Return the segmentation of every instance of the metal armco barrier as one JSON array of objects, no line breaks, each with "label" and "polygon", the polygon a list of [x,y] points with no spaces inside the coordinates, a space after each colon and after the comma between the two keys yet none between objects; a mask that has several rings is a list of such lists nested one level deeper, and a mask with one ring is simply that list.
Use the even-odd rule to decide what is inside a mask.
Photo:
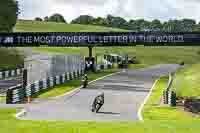
[{"label": "metal armco barrier", "polygon": [[[53,77],[49,77],[49,78],[34,82],[33,84],[30,84],[25,87],[24,88],[22,84],[19,85],[8,89],[7,94],[6,103],[9,104],[17,104],[24,103],[26,101],[27,97],[30,97],[34,95],[39,93],[44,90],[49,89],[55,86],[55,85],[59,85],[65,83],[66,83],[71,80],[73,80],[77,78],[80,78],[83,74],[84,76],[84,70],[82,69],[83,70],[78,70],[70,73],[66,73],[59,76]],[[80,72],[79,76],[78,73],[78,72]],[[71,77],[71,79],[68,78]]]},{"label": "metal armco barrier", "polygon": [[21,84],[14,87],[10,88],[9,88],[7,92],[6,103],[9,104],[13,104],[22,103],[25,99],[25,97],[26,93],[24,88],[23,90],[23,86]]},{"label": "metal armco barrier", "polygon": [[[53,77],[49,77],[49,78],[38,81],[37,81],[34,83],[30,85],[26,86],[25,93],[26,91],[26,97],[32,96],[42,91],[43,90],[49,89],[55,86],[55,85],[59,85],[65,83],[66,83],[71,80],[73,80],[79,78],[83,75],[84,75],[83,70],[78,70],[70,73],[66,73],[59,76]],[[78,72],[82,72],[79,74],[78,76]]]},{"label": "metal armco barrier", "polygon": [[23,68],[17,68],[17,69],[2,71],[0,71],[0,79],[4,79],[13,77],[20,76],[23,72]]},{"label": "metal armco barrier", "polygon": [[[77,79],[84,75],[84,68],[82,68],[72,72],[68,72],[58,76],[52,77],[48,77],[48,78],[37,81],[36,80],[33,84],[29,84],[25,86],[24,86],[21,84],[17,86],[8,89],[10,90],[7,91],[7,95],[6,102],[8,104],[12,104],[23,103],[26,101],[27,97],[30,97],[34,95],[39,93],[44,90],[49,89],[57,85],[61,84],[66,83],[71,80]],[[103,70],[104,68],[111,68],[112,66],[113,65],[109,66],[108,64],[104,65],[100,65],[98,66],[101,67],[103,66]],[[23,73],[22,69],[17,69],[15,72],[17,74],[21,74]],[[7,74],[3,74],[5,75],[9,75],[7,71]],[[15,73],[14,72],[10,72],[13,73]]]}]

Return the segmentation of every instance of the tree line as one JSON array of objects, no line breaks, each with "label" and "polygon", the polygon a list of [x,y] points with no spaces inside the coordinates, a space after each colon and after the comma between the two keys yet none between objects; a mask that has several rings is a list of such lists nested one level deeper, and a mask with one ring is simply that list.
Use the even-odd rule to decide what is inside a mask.
[{"label": "tree line", "polygon": [[[149,21],[142,19],[132,19],[128,21],[127,20],[123,18],[118,16],[108,15],[105,17],[95,17],[88,15],[82,15],[69,22],[72,24],[76,24],[95,25],[109,27],[124,29],[138,32],[141,31],[154,31],[175,32],[183,32],[200,31],[200,24],[197,24],[195,20],[191,19],[173,20],[162,22],[161,21],[157,19],[150,21]],[[19,13],[18,2],[15,0],[0,0],[0,31],[3,32],[12,32],[13,28],[17,22],[17,18],[20,12]],[[48,16],[42,18],[38,17],[34,19],[37,21],[58,22],[66,23],[68,23],[67,22],[61,14],[57,13],[48,17]]]},{"label": "tree line", "polygon": [[[187,19],[187,18],[179,20],[171,20],[163,22],[157,19],[150,21],[143,19],[135,19],[137,20],[132,19],[128,21],[127,20],[123,18],[118,16],[108,15],[105,18],[101,17],[95,17],[88,15],[80,15],[80,16],[76,18],[69,23],[74,24],[94,25],[103,26],[117,28],[129,30],[138,32],[141,31],[151,31],[178,32],[187,32],[198,31],[199,27],[199,23],[198,25],[195,20],[191,19]],[[45,17],[44,19],[40,18],[35,18],[36,21],[40,21],[57,22],[67,23],[67,22],[61,14],[53,14],[53,15],[49,17]]]}]

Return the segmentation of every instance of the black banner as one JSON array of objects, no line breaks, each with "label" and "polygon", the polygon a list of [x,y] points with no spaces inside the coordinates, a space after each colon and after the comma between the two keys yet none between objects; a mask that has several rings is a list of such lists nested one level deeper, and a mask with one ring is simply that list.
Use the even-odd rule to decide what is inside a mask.
[{"label": "black banner", "polygon": [[34,33],[32,32],[29,33],[27,32],[23,33],[0,33],[0,47],[7,47],[28,46],[26,47],[35,46],[51,46],[55,47],[59,46],[68,47],[77,47],[100,46],[134,46],[138,45],[151,46],[200,46],[200,33],[195,33],[197,32],[191,33],[162,33],[140,32],[43,32],[45,33],[37,32]]}]

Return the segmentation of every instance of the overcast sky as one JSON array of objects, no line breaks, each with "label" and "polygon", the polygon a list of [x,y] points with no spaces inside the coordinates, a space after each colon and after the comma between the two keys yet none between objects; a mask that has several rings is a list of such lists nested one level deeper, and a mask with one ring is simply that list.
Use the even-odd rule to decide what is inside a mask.
[{"label": "overcast sky", "polygon": [[149,20],[156,19],[165,20],[174,19],[189,18],[196,19],[198,22],[200,19],[200,0],[18,0],[20,4],[20,8],[21,12],[20,17],[22,19],[33,19],[36,17],[42,17],[49,16],[55,13],[59,13],[63,15],[68,22],[80,15],[84,15],[99,16],[104,17],[108,14],[111,14],[115,16],[119,16],[123,17],[128,20],[131,19],[138,19],[143,18]]}]

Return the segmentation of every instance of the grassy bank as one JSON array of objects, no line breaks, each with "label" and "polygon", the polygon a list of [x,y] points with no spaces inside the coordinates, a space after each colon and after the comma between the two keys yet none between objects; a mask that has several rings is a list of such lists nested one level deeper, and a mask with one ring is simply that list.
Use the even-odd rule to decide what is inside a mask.
[{"label": "grassy bank", "polygon": [[[46,91],[42,92],[39,94],[33,97],[36,98],[46,98],[53,97],[65,94],[66,93],[82,85],[81,80],[82,79],[77,79],[79,80],[68,81],[70,82],[60,85],[58,85],[51,89]],[[90,81],[97,79],[97,78],[105,76],[113,73],[119,71],[118,69],[107,69],[109,70],[105,70],[100,73],[88,73],[89,82]]]},{"label": "grassy bank", "polygon": [[4,96],[0,96],[0,103],[5,103],[6,99],[6,97]]},{"label": "grassy bank", "polygon": [[174,88],[177,92],[178,96],[187,96],[200,97],[200,83],[199,85],[200,78],[200,74],[199,67],[200,69],[200,64],[192,64],[194,65],[189,65],[177,72],[174,82],[173,86],[173,90]]},{"label": "grassy bank", "polygon": [[153,92],[147,103],[144,107],[143,115],[146,121],[147,120],[153,120],[168,121],[176,121],[179,123],[187,121],[192,121],[199,118],[194,118],[191,114],[186,112],[179,108],[174,108],[166,106],[160,106],[160,100],[163,93],[163,91],[166,87],[168,81],[168,77],[163,77],[157,81],[156,84],[155,89],[154,87]]},{"label": "grassy bank", "polygon": [[116,28],[112,28],[100,26],[83,25],[77,24],[67,24],[63,23],[47,22],[32,21],[28,20],[19,20],[16,25],[15,30],[17,32],[102,32],[119,31],[127,31],[125,30],[124,30]]},{"label": "grassy bank", "polygon": [[0,48],[0,70],[11,69],[13,69],[22,64],[23,64],[23,55],[21,55],[19,51],[18,51],[14,48]]}]

